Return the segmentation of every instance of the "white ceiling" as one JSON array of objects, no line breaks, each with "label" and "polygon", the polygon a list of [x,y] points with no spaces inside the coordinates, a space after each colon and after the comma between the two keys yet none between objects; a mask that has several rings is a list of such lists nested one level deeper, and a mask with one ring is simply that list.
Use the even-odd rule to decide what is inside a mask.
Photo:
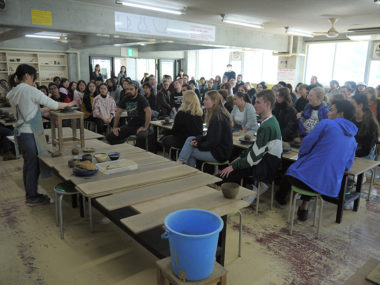
[{"label": "white ceiling", "polygon": [[[232,17],[254,23],[260,23],[264,24],[264,31],[275,33],[284,33],[284,27],[287,26],[300,30],[310,32],[325,32],[331,27],[328,18],[335,17],[339,19],[335,26],[339,32],[343,32],[351,28],[357,28],[380,27],[380,4],[375,4],[373,0],[227,0],[186,0],[172,1],[162,0],[158,1],[148,0],[140,0],[139,3],[151,3],[157,6],[164,6],[171,7],[186,6],[187,10],[185,15],[177,16],[169,16],[179,19],[217,25],[221,23],[221,19],[220,14],[225,14]],[[92,3],[102,5],[111,5],[118,7],[114,0],[79,0],[82,2]],[[146,14],[147,10],[142,10],[130,8],[129,10],[134,13],[142,13]],[[158,15],[155,11],[152,15]]]}]

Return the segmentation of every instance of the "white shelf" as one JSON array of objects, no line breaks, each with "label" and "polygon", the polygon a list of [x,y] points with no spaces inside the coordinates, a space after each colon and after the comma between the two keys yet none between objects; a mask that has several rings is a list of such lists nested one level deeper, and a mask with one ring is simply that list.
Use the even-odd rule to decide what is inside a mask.
[{"label": "white shelf", "polygon": [[51,64],[40,64],[40,67],[66,67],[66,65]]}]

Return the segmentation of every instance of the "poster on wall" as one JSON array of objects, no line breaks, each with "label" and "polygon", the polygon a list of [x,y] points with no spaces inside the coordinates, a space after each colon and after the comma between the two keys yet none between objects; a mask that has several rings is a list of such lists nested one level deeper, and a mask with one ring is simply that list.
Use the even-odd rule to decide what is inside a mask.
[{"label": "poster on wall", "polygon": [[121,12],[115,11],[115,32],[121,32],[169,37],[203,41],[214,42],[215,40],[215,26],[201,24],[168,19]]},{"label": "poster on wall", "polygon": [[278,69],[278,81],[284,81],[284,82],[292,84],[294,87],[295,73],[295,69]]}]

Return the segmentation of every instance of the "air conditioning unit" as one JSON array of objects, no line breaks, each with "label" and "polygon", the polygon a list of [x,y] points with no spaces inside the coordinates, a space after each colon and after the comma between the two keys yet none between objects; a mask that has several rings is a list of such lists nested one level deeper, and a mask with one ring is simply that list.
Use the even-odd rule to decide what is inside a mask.
[{"label": "air conditioning unit", "polygon": [[374,44],[373,49],[373,54],[372,59],[380,59],[380,41],[372,43]]},{"label": "air conditioning unit", "polygon": [[237,51],[233,52],[232,53],[232,60],[237,61],[241,60],[241,52]]}]

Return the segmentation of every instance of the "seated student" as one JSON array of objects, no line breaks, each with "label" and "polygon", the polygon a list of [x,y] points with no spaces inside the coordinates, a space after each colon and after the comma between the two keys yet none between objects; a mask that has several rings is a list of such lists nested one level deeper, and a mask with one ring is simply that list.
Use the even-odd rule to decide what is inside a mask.
[{"label": "seated student", "polygon": [[77,106],[80,106],[82,103],[83,98],[86,87],[86,85],[85,81],[81,80],[79,80],[77,84],[77,88],[74,92],[74,99],[73,99],[77,104]]},{"label": "seated student", "polygon": [[93,121],[92,110],[93,112],[92,107],[94,99],[97,95],[96,91],[96,87],[95,83],[91,82],[89,82],[86,87],[83,97],[83,100],[81,106],[81,111],[83,112],[84,120]]},{"label": "seated student", "polygon": [[345,85],[340,88],[341,95],[342,94],[346,100],[347,99],[348,99],[354,95],[354,88],[353,90],[350,86],[346,85]]},{"label": "seated student", "polygon": [[358,129],[358,131],[355,137],[357,142],[356,157],[362,157],[367,158],[373,160],[375,159],[375,153],[376,143],[378,139],[378,134],[379,126],[377,121],[368,107],[368,100],[366,95],[358,94],[353,96],[352,96],[350,101],[355,108],[355,117],[354,122]]},{"label": "seated student", "polygon": [[195,80],[191,80],[190,79],[189,84],[191,88],[191,90],[193,90],[196,94],[200,102],[201,100],[201,98],[199,89],[197,88],[197,84]]},{"label": "seated student", "polygon": [[49,93],[48,88],[47,86],[43,85],[42,85],[38,87],[38,91],[39,90],[43,93],[48,96]]},{"label": "seated student", "polygon": [[254,105],[255,101],[255,99],[256,89],[252,87],[251,83],[249,82],[245,82],[244,87],[246,88],[247,92],[248,95],[251,100],[250,100],[252,105]]},{"label": "seated student", "polygon": [[159,113],[157,110],[157,98],[155,94],[154,93],[153,87],[148,83],[144,83],[143,85],[143,89],[145,97],[148,101],[152,112],[152,118],[157,118],[159,114]]},{"label": "seated student", "polygon": [[71,82],[70,83],[68,89],[68,96],[70,100],[70,102],[73,101],[74,97],[74,93],[77,88],[77,82],[73,81]]},{"label": "seated student", "polygon": [[[304,110],[305,107],[308,103],[307,95],[308,95],[307,87],[309,87],[305,84],[301,84],[298,88],[298,92],[300,96],[297,100],[295,106],[296,109],[298,113],[300,113]],[[298,115],[300,116],[302,114]]]},{"label": "seated student", "polygon": [[112,121],[115,115],[116,108],[116,104],[114,98],[109,95],[107,86],[104,82],[99,86],[100,94],[95,97],[93,103],[92,110],[93,110],[92,114],[97,125],[97,132],[100,134],[105,134],[107,124],[112,125]]},{"label": "seated student", "polygon": [[257,132],[257,135],[255,143],[251,145],[249,149],[242,152],[240,156],[236,159],[227,167],[222,170],[220,174],[224,181],[240,183],[241,178],[252,176],[255,178],[260,178],[261,181],[266,182],[273,179],[273,175],[277,170],[281,162],[282,147],[281,132],[277,119],[272,115],[272,111],[275,101],[275,96],[272,90],[264,90],[256,95],[256,101],[255,105],[256,111],[262,118],[262,122]]},{"label": "seated student", "polygon": [[334,95],[340,94],[339,86],[339,82],[336,80],[331,80],[330,83],[330,89],[328,93],[326,94],[329,100],[331,100]]},{"label": "seated student", "polygon": [[227,94],[226,101],[230,103],[232,107],[234,103],[234,97],[232,92],[232,88],[230,84],[230,83],[226,82],[228,83],[225,83],[220,86],[220,90],[226,90]]},{"label": "seated student", "polygon": [[114,100],[116,104],[120,101],[120,94],[122,90],[122,87],[118,86],[117,83],[114,82],[117,81],[117,79],[107,79],[106,82],[109,94]]},{"label": "seated student", "polygon": [[232,105],[227,101],[227,98],[228,94],[226,90],[225,89],[221,89],[218,91],[221,96],[222,96],[221,101],[222,99],[222,105],[226,108],[229,113],[231,113],[233,109]]},{"label": "seated student", "polygon": [[58,86],[60,86],[61,80],[62,79],[58,76],[56,76],[53,78],[53,82]]},{"label": "seated student", "polygon": [[295,105],[296,101],[297,101],[297,97],[295,93],[293,91],[293,86],[289,83],[287,83],[285,87],[289,89],[290,94],[292,101],[292,105]]},{"label": "seated student", "polygon": [[191,136],[186,139],[179,157],[178,162],[187,164],[193,167],[196,167],[196,160],[216,162],[225,162],[230,158],[233,143],[231,126],[233,125],[232,117],[225,108],[221,105],[221,95],[216,91],[210,91],[206,93],[204,100],[204,105],[206,109],[206,116],[205,121],[208,128],[207,135],[198,137]]},{"label": "seated student", "polygon": [[[329,120],[324,120],[317,125],[302,141],[298,156],[298,160],[290,166],[280,186],[280,190],[276,194],[276,200],[281,204],[287,204],[287,196],[291,189],[291,185],[310,191],[316,192],[331,197],[337,197],[340,191],[343,175],[352,165],[355,155],[355,151],[357,144],[354,137],[358,129],[352,121],[354,118],[354,107],[349,101],[344,100],[334,102],[328,115]],[[311,198],[307,196],[302,196],[303,204],[298,208],[297,215],[299,220],[304,221],[308,219],[308,202]]]},{"label": "seated student", "polygon": [[283,87],[279,89],[279,94],[276,99],[276,103],[272,112],[278,121],[280,126],[282,136],[282,140],[286,142],[290,142],[294,140],[298,135],[298,129],[297,112],[292,103],[289,90],[288,88]]},{"label": "seated student", "polygon": [[62,102],[66,102],[67,103],[71,102],[69,95],[68,97],[69,92],[68,91],[69,85],[70,83],[68,79],[64,78],[62,78],[59,87],[59,93],[60,93],[62,98]]},{"label": "seated student", "polygon": [[299,129],[299,133],[300,137],[303,137],[310,133],[319,122],[324,119],[327,119],[327,115],[329,111],[326,105],[322,102],[324,99],[325,93],[322,87],[315,87],[309,91],[308,99],[309,103],[305,108],[302,114],[298,123]]},{"label": "seated student", "polygon": [[178,81],[180,80],[175,80],[173,83],[173,92],[170,93],[170,103],[172,110],[173,115],[175,116],[179,107],[180,107],[182,99],[182,84]]},{"label": "seated student", "polygon": [[9,129],[5,127],[0,125],[0,140],[2,151],[3,161],[11,160],[16,158],[11,151],[11,146],[10,142],[7,138],[7,136],[13,136],[13,132]]},{"label": "seated student", "polygon": [[241,132],[253,135],[256,133],[259,127],[257,121],[255,108],[250,103],[246,102],[246,95],[240,92],[239,92],[234,95],[234,100],[235,104],[231,113],[234,123],[233,132]]},{"label": "seated student", "polygon": [[50,82],[48,86],[48,88],[50,95],[49,97],[55,101],[60,102],[65,102],[65,100],[66,96],[64,96],[59,92],[59,88],[58,87],[55,83],[51,82]]},{"label": "seated student", "polygon": [[368,107],[371,111],[374,117],[375,118],[376,118],[378,123],[380,123],[380,100],[377,99],[376,90],[375,88],[371,87],[367,87],[364,92],[364,93],[367,97],[368,101]]},{"label": "seated student", "polygon": [[[136,145],[140,147],[145,145],[145,139],[148,134],[149,130],[149,125],[151,118],[152,113],[151,109],[147,100],[144,96],[140,95],[138,87],[134,84],[126,81],[127,85],[125,89],[126,91],[125,95],[122,98],[117,106],[117,111],[114,119],[114,123],[113,132],[107,135],[107,139],[110,144],[120,144],[124,142],[126,138],[132,135],[137,135]],[[118,127],[120,116],[125,109],[128,115],[127,120],[128,123],[120,128]]]},{"label": "seated student", "polygon": [[168,80],[164,80],[162,84],[162,87],[157,96],[157,108],[159,112],[159,115],[163,117],[165,116],[169,116],[171,111],[170,100],[169,87],[170,83]]},{"label": "seated student", "polygon": [[207,86],[206,81],[204,77],[201,77],[200,80],[200,81],[199,87],[201,102],[203,97],[204,97]]},{"label": "seated student", "polygon": [[163,144],[168,151],[170,147],[182,148],[183,145],[188,137],[193,136],[197,137],[202,135],[203,127],[203,122],[202,118],[203,112],[200,105],[197,95],[192,91],[184,91],[183,94],[182,103],[174,120],[174,124],[170,135],[166,136],[162,139]]}]

